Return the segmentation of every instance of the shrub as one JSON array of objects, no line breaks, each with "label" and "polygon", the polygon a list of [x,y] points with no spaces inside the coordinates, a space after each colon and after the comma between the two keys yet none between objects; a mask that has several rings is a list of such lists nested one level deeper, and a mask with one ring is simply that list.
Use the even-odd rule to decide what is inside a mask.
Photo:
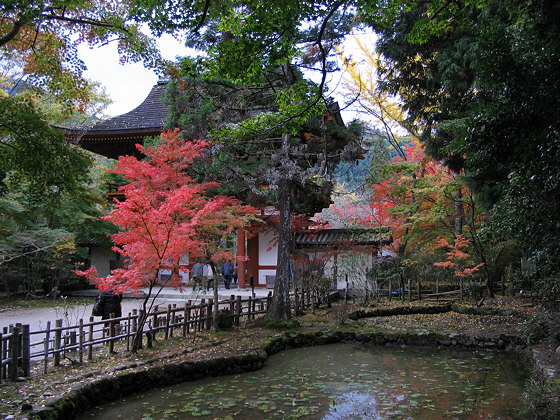
[{"label": "shrub", "polygon": [[233,326],[233,315],[230,311],[229,309],[223,309],[218,312],[217,319],[217,323],[218,329],[223,330],[231,329]]}]

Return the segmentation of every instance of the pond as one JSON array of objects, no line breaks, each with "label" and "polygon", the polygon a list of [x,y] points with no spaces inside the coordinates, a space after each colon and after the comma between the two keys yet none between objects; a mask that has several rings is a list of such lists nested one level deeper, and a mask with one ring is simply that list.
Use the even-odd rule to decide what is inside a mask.
[{"label": "pond", "polygon": [[463,419],[482,418],[505,419],[516,418],[527,372],[515,355],[479,350],[440,350],[433,348],[399,348],[344,344],[330,345],[295,349],[270,356],[262,370],[248,373],[188,382],[131,396],[97,408],[83,415],[83,419],[125,418],[130,419],[182,419],[191,418],[214,419],[326,419]]}]

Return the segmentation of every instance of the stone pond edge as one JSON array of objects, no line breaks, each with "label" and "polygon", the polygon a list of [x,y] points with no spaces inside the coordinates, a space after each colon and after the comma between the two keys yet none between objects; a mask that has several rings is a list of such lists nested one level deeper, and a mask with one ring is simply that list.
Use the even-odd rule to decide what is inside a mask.
[{"label": "stone pond edge", "polygon": [[[190,362],[171,363],[167,360],[162,364],[147,368],[137,364],[121,367],[114,376],[107,377],[87,383],[83,382],[77,383],[70,392],[52,399],[43,407],[36,409],[24,416],[28,418],[47,420],[62,420],[71,419],[96,406],[135,393],[155,388],[203,378],[253,371],[262,368],[267,357],[273,354],[290,349],[307,346],[323,345],[335,343],[358,343],[391,346],[405,346],[410,345],[467,348],[482,348],[521,352],[525,348],[519,337],[503,335],[493,340],[480,336],[469,336],[461,334],[419,333],[366,333],[349,330],[345,331],[334,330],[332,331],[300,332],[290,331],[263,342],[260,348],[237,355]],[[134,371],[125,371],[136,367],[142,368]]]}]

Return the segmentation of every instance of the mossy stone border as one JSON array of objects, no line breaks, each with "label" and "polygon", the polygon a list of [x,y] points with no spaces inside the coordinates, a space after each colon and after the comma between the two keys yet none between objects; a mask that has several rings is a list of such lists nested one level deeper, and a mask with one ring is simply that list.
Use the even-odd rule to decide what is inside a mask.
[{"label": "mossy stone border", "polygon": [[46,420],[61,420],[72,419],[83,412],[101,404],[138,392],[202,378],[254,371],[262,368],[268,356],[283,351],[295,348],[336,343],[357,343],[390,346],[415,345],[422,346],[477,348],[508,350],[519,350],[523,348],[519,337],[501,336],[496,342],[484,337],[475,337],[458,334],[449,335],[432,333],[373,333],[350,330],[332,330],[327,331],[305,332],[289,331],[264,342],[260,350],[254,350],[247,353],[228,357],[221,357],[195,362],[187,362],[175,363],[167,361],[162,364],[146,369],[119,373],[110,377],[106,377],[90,383],[79,383],[70,392],[49,401],[46,406],[33,412],[31,418]]}]

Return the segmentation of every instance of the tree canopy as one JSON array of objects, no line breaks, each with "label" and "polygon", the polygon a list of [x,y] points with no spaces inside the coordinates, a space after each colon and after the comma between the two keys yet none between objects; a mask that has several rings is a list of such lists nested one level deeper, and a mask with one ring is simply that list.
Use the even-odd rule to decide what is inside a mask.
[{"label": "tree canopy", "polygon": [[[379,32],[378,48],[387,61],[382,73],[383,88],[402,97],[410,119],[425,126],[422,137],[429,154],[445,161],[454,171],[464,169],[467,181],[487,209],[492,209],[491,227],[495,233],[514,238],[524,245],[528,256],[538,259],[542,277],[559,270],[560,243],[557,238],[559,230],[554,211],[559,202],[558,174],[560,161],[558,103],[558,84],[555,76],[560,68],[558,57],[559,41],[559,6],[555,2],[544,0],[529,2],[517,0],[487,1],[432,2],[425,4],[410,2],[388,2],[393,13],[382,18],[372,15],[367,19]],[[558,282],[546,280],[546,290],[556,290]]]}]

